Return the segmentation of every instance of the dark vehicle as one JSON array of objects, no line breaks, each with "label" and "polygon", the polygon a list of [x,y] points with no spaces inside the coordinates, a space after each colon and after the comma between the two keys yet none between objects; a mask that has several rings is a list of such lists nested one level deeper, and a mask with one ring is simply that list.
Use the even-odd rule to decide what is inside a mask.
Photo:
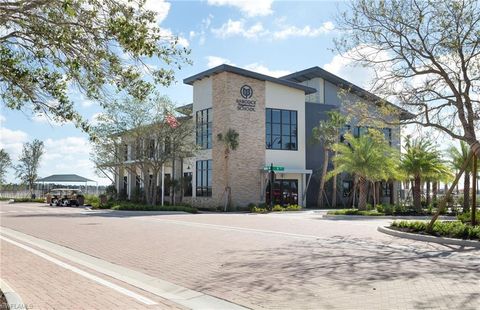
[{"label": "dark vehicle", "polygon": [[72,189],[55,189],[47,194],[47,202],[50,206],[54,205],[59,206],[78,206],[83,205],[84,201],[84,196],[80,190]]}]

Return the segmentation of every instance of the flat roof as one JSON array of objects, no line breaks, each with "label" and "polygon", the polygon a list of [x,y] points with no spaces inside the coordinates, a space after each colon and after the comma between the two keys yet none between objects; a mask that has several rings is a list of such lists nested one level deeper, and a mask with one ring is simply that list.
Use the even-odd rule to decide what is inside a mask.
[{"label": "flat roof", "polygon": [[203,79],[222,72],[229,72],[260,80],[267,81],[278,84],[297,89],[304,91],[307,94],[315,93],[316,89],[309,87],[290,81],[286,79],[276,78],[248,70],[225,64],[223,64],[205,71],[199,73],[184,79],[183,81],[185,84],[192,85],[195,81]]},{"label": "flat roof", "polygon": [[287,75],[279,78],[294,82],[299,83],[318,77],[322,78],[327,81],[341,88],[349,90],[362,98],[367,99],[376,103],[384,102],[400,110],[401,112],[400,119],[408,119],[414,116],[409,112],[386,100],[385,100],[370,92],[325,70],[317,66],[310,68]]}]

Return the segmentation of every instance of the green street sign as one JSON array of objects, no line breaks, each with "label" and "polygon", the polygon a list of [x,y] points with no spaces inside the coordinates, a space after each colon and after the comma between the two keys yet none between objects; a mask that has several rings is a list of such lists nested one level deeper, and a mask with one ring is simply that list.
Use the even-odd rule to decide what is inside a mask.
[{"label": "green street sign", "polygon": [[285,168],[281,166],[272,166],[274,167],[269,166],[265,166],[264,169],[266,171],[270,171],[272,169],[274,171],[284,171]]}]

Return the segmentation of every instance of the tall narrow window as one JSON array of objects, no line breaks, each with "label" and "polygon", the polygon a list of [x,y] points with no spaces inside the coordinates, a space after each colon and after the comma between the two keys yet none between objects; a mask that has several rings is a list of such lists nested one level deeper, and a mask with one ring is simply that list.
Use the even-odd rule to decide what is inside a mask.
[{"label": "tall narrow window", "polygon": [[211,149],[212,147],[212,108],[201,110],[196,112],[196,142],[198,146],[203,149]]},{"label": "tall narrow window", "polygon": [[124,146],[124,160],[127,161],[128,159],[128,146],[126,143]]},{"label": "tall narrow window", "polygon": [[266,149],[291,150],[298,150],[297,137],[297,111],[266,108]]},{"label": "tall narrow window", "polygon": [[196,162],[196,196],[203,196],[208,197],[212,196],[212,160],[201,160]]}]

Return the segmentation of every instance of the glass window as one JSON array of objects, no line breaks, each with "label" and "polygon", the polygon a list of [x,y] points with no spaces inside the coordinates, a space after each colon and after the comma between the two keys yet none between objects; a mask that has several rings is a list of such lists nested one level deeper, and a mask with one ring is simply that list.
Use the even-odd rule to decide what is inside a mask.
[{"label": "glass window", "polygon": [[297,139],[297,111],[288,110],[272,109],[266,108],[266,149],[291,150],[298,150]]},{"label": "glass window", "polygon": [[212,196],[212,160],[201,160],[196,162],[196,196]]},{"label": "glass window", "polygon": [[212,119],[213,117],[211,108],[196,112],[196,142],[198,146],[203,149],[212,149]]}]

